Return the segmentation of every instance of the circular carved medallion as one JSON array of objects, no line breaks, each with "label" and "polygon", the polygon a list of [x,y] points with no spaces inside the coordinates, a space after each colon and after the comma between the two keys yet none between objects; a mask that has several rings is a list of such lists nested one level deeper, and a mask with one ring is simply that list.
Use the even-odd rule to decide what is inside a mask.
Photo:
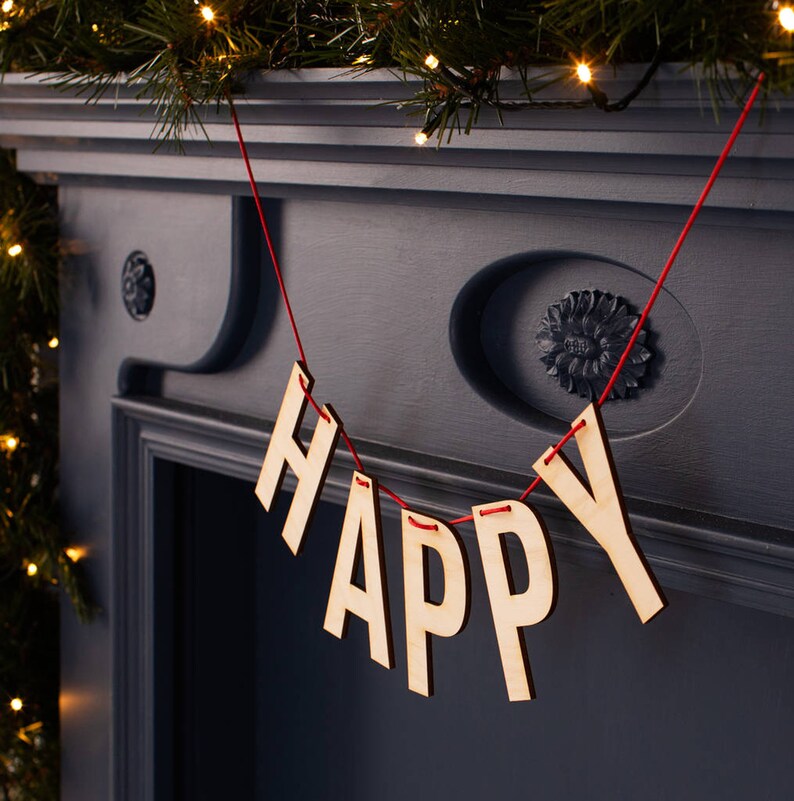
[{"label": "circular carved medallion", "polygon": [[[550,305],[539,323],[535,339],[548,375],[556,379],[565,390],[592,401],[597,399],[605,389],[638,323],[640,315],[634,314],[623,300],[609,293],[595,289],[570,292],[561,300]],[[645,344],[647,337],[647,326],[639,334],[610,394],[609,399],[626,398],[639,388],[652,353]]]},{"label": "circular carved medallion", "polygon": [[132,318],[139,321],[144,320],[152,310],[155,294],[155,283],[153,269],[145,253],[141,251],[133,251],[126,259],[122,273],[122,297],[125,307]]}]

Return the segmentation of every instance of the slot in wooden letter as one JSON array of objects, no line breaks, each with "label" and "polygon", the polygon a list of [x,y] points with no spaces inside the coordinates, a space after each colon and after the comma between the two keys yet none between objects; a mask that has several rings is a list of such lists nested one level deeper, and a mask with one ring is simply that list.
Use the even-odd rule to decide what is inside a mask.
[{"label": "slot in wooden letter", "polygon": [[[431,635],[451,637],[459,633],[465,626],[468,618],[470,597],[470,580],[468,562],[463,544],[454,528],[439,520],[407,510],[402,511],[402,527],[408,682],[409,690],[428,697],[433,695],[433,680]],[[439,605],[429,600],[429,572],[425,549],[435,549],[441,558],[444,576],[444,596]],[[414,525],[409,518],[420,526]]]},{"label": "slot in wooden letter", "polygon": [[[354,614],[368,623],[371,658],[387,668],[394,668],[393,644],[390,621],[377,483],[374,479],[354,471],[347,504],[324,624],[325,630],[341,639],[346,637],[350,613]],[[363,558],[365,590],[353,584],[358,568],[359,534],[361,538],[361,554]]]},{"label": "slot in wooden letter", "polygon": [[298,482],[281,536],[296,556],[300,551],[330,465],[340,433],[341,423],[331,407],[326,405],[321,408],[327,419],[319,418],[309,449],[305,448],[297,436],[308,400],[300,384],[301,378],[308,392],[314,381],[300,362],[295,362],[262,466],[255,492],[264,508],[269,511],[281,487],[288,464],[297,477]]},{"label": "slot in wooden letter", "polygon": [[[535,470],[606,551],[643,624],[648,621],[664,608],[666,602],[634,538],[625,509],[602,420],[595,404],[591,404],[572,424],[574,428],[583,419],[586,425],[575,433],[575,437],[586,471],[589,489],[576,469],[561,452],[550,458],[553,449],[548,449],[534,465]],[[549,465],[544,463],[550,457]]]},{"label": "slot in wooden letter", "polygon": [[[544,524],[534,509],[520,502],[512,500],[473,507],[472,511],[508,694],[510,701],[529,701],[535,696],[524,638],[520,627],[533,625],[545,619],[553,610],[556,597],[556,579],[552,549]],[[506,533],[514,533],[521,543],[528,567],[529,585],[525,592],[516,594],[504,537]]]}]

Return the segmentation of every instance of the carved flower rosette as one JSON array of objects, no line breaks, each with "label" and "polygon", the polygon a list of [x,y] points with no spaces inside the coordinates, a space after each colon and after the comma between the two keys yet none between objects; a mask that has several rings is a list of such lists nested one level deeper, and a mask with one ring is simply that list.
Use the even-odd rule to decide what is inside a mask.
[{"label": "carved flower rosette", "polygon": [[[620,298],[599,290],[572,291],[560,301],[549,306],[539,325],[535,340],[542,353],[541,359],[549,376],[556,378],[563,389],[592,401],[596,400],[604,390],[630,339],[639,319]],[[629,397],[638,388],[653,354],[646,346],[647,330],[642,330],[639,335],[623,368],[609,396],[610,399]]]},{"label": "carved flower rosette", "polygon": [[128,256],[122,271],[122,298],[125,306],[130,316],[139,321],[144,319],[148,316],[152,309],[154,301],[155,287],[153,270],[145,253],[141,251],[135,251]]}]

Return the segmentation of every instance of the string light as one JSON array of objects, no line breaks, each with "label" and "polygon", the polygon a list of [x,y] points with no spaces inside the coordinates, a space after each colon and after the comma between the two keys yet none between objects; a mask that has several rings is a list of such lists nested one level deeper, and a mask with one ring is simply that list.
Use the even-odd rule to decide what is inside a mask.
[{"label": "string light", "polygon": [[43,723],[39,721],[19,729],[17,733],[18,738],[29,745],[34,745],[35,741],[28,735],[40,731],[43,727]]},{"label": "string light", "polygon": [[59,347],[59,339],[57,336],[53,336],[48,342],[48,347],[51,349],[55,349]]},{"label": "string light", "polygon": [[426,66],[432,70],[436,70],[440,63],[437,57],[432,54],[428,54],[424,62]]},{"label": "string light", "polygon": [[424,131],[420,131],[414,136],[416,144],[420,145],[424,145],[428,140],[428,136]]},{"label": "string light", "polygon": [[22,253],[23,249],[21,245],[17,243],[10,246],[7,251],[8,255],[12,257],[16,257]]},{"label": "string light", "polygon": [[215,17],[215,13],[210,7],[205,5],[200,8],[201,14],[205,21],[209,22],[213,21]]},{"label": "string light", "polygon": [[22,701],[19,697],[14,697],[10,702],[10,706],[13,711],[17,712],[21,711],[24,705]]},{"label": "string light", "polygon": [[779,10],[778,19],[781,26],[788,32],[794,32],[794,9],[789,6],[784,6]]},{"label": "string light", "polygon": [[576,68],[576,72],[577,76],[581,82],[587,84],[592,80],[592,73],[588,65],[582,62],[578,64]]},{"label": "string light", "polygon": [[86,555],[85,549],[77,547],[72,546],[65,549],[64,554],[73,562],[77,562]]},{"label": "string light", "polygon": [[38,567],[36,563],[31,562],[27,566],[27,570],[26,568],[27,575],[31,577],[35,576],[38,572]]},{"label": "string light", "polygon": [[4,436],[0,439],[0,443],[5,450],[9,452],[15,451],[19,444],[19,441],[17,437],[9,434]]},{"label": "string light", "polygon": [[4,13],[9,13],[12,9],[14,4],[13,0],[4,0],[1,7]]}]

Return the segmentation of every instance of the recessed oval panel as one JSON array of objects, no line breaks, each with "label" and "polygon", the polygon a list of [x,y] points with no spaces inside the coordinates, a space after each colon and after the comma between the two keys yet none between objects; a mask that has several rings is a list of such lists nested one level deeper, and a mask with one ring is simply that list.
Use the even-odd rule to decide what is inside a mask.
[{"label": "recessed oval panel", "polygon": [[[597,289],[621,297],[637,314],[645,307],[655,282],[631,267],[597,257],[564,253],[542,253],[514,257],[486,267],[465,285],[454,304],[450,325],[451,346],[458,366],[473,388],[497,408],[536,428],[559,433],[567,429],[570,422],[589,402],[566,392],[555,378],[547,374],[535,338],[539,324],[549,306],[574,291]],[[608,400],[602,408],[608,431],[616,438],[640,435],[668,424],[686,408],[697,391],[702,371],[702,348],[694,323],[680,302],[668,290],[662,290],[649,317],[647,345],[655,353],[640,387],[629,399]]]}]

